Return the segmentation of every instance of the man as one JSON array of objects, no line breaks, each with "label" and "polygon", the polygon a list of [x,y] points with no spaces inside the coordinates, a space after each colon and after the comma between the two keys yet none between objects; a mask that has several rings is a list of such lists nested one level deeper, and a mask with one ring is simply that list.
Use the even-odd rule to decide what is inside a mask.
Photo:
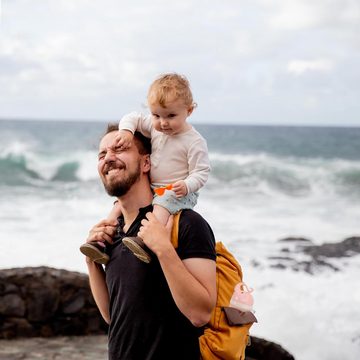
[{"label": "man", "polygon": [[[116,146],[114,141],[117,134],[117,125],[110,126],[99,144],[98,172],[108,194],[117,197],[122,214],[118,224],[103,220],[90,230],[87,242],[106,241],[110,259],[104,271],[102,266],[86,258],[92,293],[102,316],[109,325],[109,360],[159,360],[163,359],[180,360],[198,360],[200,356],[198,337],[202,331],[201,327],[208,322],[216,300],[216,288],[215,241],[210,227],[200,215],[191,210],[184,210],[181,215],[179,227],[179,245],[176,251],[170,241],[172,218],[164,228],[151,212],[152,194],[149,178],[150,164],[149,148],[140,133],[136,135],[130,147],[123,149]],[[121,241],[124,236],[136,236],[138,232],[145,244],[154,254],[152,263],[147,264],[137,259]]]}]

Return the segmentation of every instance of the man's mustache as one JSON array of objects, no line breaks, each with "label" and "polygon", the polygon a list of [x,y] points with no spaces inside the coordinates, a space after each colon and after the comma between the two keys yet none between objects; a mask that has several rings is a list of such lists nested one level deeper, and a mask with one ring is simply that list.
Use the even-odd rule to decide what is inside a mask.
[{"label": "man's mustache", "polygon": [[126,167],[125,163],[120,160],[116,160],[118,161],[111,161],[104,166],[104,173],[107,175],[109,171],[115,169],[119,169],[121,170],[126,168]]}]

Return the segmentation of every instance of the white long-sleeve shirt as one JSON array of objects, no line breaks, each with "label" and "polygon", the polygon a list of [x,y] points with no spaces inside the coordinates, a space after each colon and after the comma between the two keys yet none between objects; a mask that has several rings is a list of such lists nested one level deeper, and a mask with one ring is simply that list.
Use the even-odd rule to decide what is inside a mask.
[{"label": "white long-sleeve shirt", "polygon": [[210,170],[210,165],[206,140],[192,127],[186,132],[174,135],[167,135],[156,130],[152,125],[151,116],[146,116],[140,113],[133,112],[124,116],[119,123],[119,130],[128,130],[132,132],[139,131],[145,136],[151,138],[152,149],[151,160],[151,182],[155,187],[171,184],[180,180],[184,180],[189,193],[198,191],[207,181]]}]

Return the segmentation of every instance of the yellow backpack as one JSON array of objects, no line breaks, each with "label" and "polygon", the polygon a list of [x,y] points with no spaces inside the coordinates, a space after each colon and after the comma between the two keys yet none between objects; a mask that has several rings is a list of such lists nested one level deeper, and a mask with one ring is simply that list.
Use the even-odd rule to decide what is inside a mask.
[{"label": "yellow backpack", "polygon": [[[242,282],[242,272],[241,267],[235,258],[225,247],[221,242],[216,242],[216,274],[217,296],[216,305],[212,312],[210,321],[205,327],[203,335],[199,338],[201,355],[201,359],[206,360],[245,360],[245,347],[250,344],[250,339],[249,330],[253,323],[258,321],[251,312],[245,312],[229,307],[230,301],[236,285]],[[178,232],[179,222],[181,211],[174,216],[174,224],[172,229],[171,242],[176,249],[178,245]]]}]

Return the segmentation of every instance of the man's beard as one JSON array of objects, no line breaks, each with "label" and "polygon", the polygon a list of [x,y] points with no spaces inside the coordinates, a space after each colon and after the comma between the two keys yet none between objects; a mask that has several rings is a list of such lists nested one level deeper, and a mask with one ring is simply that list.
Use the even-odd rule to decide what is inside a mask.
[{"label": "man's beard", "polygon": [[108,183],[104,183],[104,187],[107,193],[111,196],[120,197],[126,194],[135,183],[139,180],[140,176],[140,165],[138,162],[138,165],[134,172],[130,173],[125,177],[120,179],[113,180],[112,182]]}]

